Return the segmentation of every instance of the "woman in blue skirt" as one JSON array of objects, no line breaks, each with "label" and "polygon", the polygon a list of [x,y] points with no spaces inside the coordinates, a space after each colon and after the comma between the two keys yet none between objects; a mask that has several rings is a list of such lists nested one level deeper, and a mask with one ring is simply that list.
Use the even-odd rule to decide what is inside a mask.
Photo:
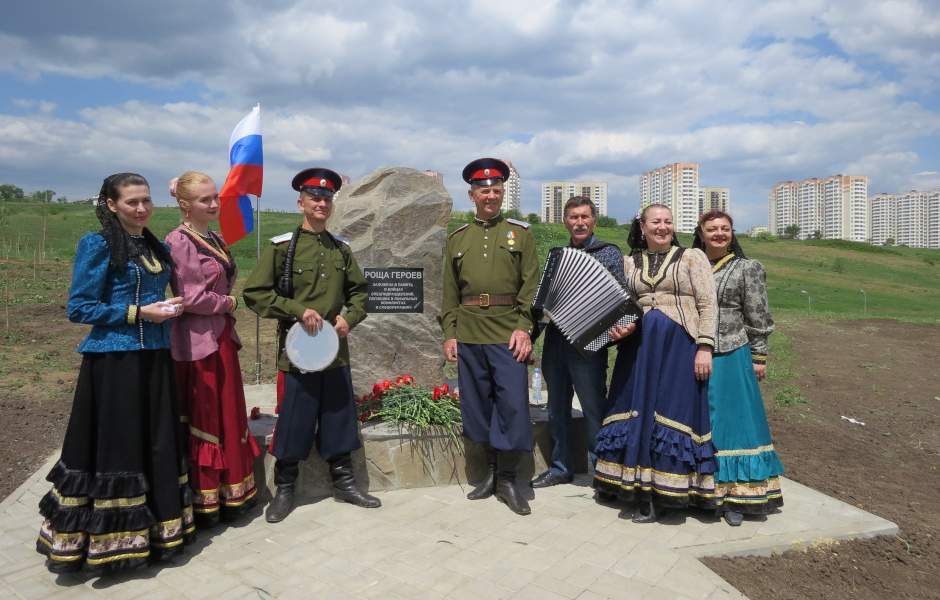
[{"label": "woman in blue skirt", "polygon": [[645,313],[638,326],[616,327],[609,332],[615,341],[631,336],[620,345],[608,396],[608,412],[597,437],[595,479],[598,501],[639,500],[640,504],[632,519],[636,523],[656,522],[662,507],[700,506],[711,509],[715,507],[714,473],[717,467],[709,420],[708,379],[711,374],[717,306],[714,283],[706,257],[701,250],[680,248],[675,238],[671,209],[661,204],[646,207],[635,220],[628,239],[632,252],[625,260],[626,283]]},{"label": "woman in blue skirt", "polygon": [[768,309],[764,267],[757,261],[746,258],[734,234],[732,217],[722,211],[711,211],[700,217],[693,246],[704,250],[712,266],[719,300],[718,324],[712,377],[709,381],[709,401],[713,440],[716,447],[719,467],[715,475],[717,510],[731,526],[741,525],[744,514],[766,514],[783,504],[779,481],[784,469],[774,449],[758,383],[766,375],[767,339],[775,327]]}]

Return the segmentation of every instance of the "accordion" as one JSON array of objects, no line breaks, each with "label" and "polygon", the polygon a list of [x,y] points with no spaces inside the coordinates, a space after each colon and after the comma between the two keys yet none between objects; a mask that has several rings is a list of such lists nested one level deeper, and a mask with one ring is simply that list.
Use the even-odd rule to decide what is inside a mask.
[{"label": "accordion", "polygon": [[623,327],[639,319],[643,313],[623,283],[599,261],[589,253],[569,247],[556,247],[549,251],[545,267],[536,292],[532,307],[536,314],[543,313],[554,323],[569,342],[587,359],[612,341],[607,332],[614,324]]}]

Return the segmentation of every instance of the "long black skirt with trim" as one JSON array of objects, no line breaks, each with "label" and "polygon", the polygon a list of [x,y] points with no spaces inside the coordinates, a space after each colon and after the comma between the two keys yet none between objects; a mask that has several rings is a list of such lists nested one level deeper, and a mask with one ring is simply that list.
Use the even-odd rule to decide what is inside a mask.
[{"label": "long black skirt with trim", "polygon": [[188,459],[184,448],[176,397],[173,364],[169,349],[84,354],[61,457],[46,478],[54,485],[39,503],[43,520],[36,550],[47,557],[46,567],[54,573],[81,571],[93,577],[120,569],[144,566],[153,560],[167,560],[182,553],[182,546],[195,541],[192,505],[194,494],[188,482]]}]

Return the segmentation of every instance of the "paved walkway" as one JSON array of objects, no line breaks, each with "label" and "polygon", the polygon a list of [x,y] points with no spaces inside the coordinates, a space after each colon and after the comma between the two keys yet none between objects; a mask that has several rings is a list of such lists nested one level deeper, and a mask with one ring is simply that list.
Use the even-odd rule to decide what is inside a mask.
[{"label": "paved walkway", "polygon": [[0,505],[0,598],[107,598],[111,599],[294,598],[443,598],[490,599],[501,598],[570,599],[628,598],[632,599],[740,599],[745,597],[696,560],[696,556],[768,554],[806,545],[821,538],[845,539],[895,533],[896,525],[790,481],[782,481],[785,505],[779,513],[732,528],[700,511],[681,511],[661,524],[633,525],[628,505],[602,506],[593,502],[589,476],[579,476],[573,484],[538,491],[530,501],[534,514],[520,518],[494,499],[471,502],[459,486],[379,492],[384,507],[368,510],[326,499],[297,507],[285,521],[273,526],[264,521],[260,507],[235,524],[200,531],[198,542],[187,548],[185,557],[171,565],[127,572],[107,578],[87,580],[76,575],[56,576],[48,573],[34,548],[39,525],[38,500],[49,489],[44,477],[52,465],[51,461]]}]

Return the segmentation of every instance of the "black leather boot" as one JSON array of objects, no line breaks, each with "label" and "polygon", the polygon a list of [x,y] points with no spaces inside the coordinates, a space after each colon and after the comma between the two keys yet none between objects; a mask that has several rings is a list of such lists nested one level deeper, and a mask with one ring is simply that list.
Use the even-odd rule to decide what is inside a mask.
[{"label": "black leather boot", "polygon": [[376,508],[381,506],[381,500],[357,489],[353,471],[353,467],[350,454],[345,454],[328,460],[330,467],[330,472],[333,484],[333,499],[338,502],[347,502],[363,508]]},{"label": "black leather boot", "polygon": [[487,498],[493,495],[495,491],[496,480],[497,456],[496,451],[488,443],[484,447],[485,458],[487,466],[487,470],[483,480],[476,488],[467,494],[468,500],[478,500]]},{"label": "black leather boot", "polygon": [[643,524],[656,522],[660,515],[657,512],[655,504],[652,501],[640,504],[634,513],[632,520],[635,523],[639,523]]},{"label": "black leather boot", "polygon": [[299,471],[299,460],[276,460],[274,468],[274,482],[277,489],[275,496],[268,506],[265,512],[265,520],[270,523],[276,523],[286,519],[292,507],[295,484]]},{"label": "black leather boot", "polygon": [[498,500],[504,503],[514,512],[521,515],[527,515],[531,513],[528,503],[516,486],[516,471],[522,456],[522,452],[513,452],[501,451],[497,453],[496,487],[495,494]]}]

